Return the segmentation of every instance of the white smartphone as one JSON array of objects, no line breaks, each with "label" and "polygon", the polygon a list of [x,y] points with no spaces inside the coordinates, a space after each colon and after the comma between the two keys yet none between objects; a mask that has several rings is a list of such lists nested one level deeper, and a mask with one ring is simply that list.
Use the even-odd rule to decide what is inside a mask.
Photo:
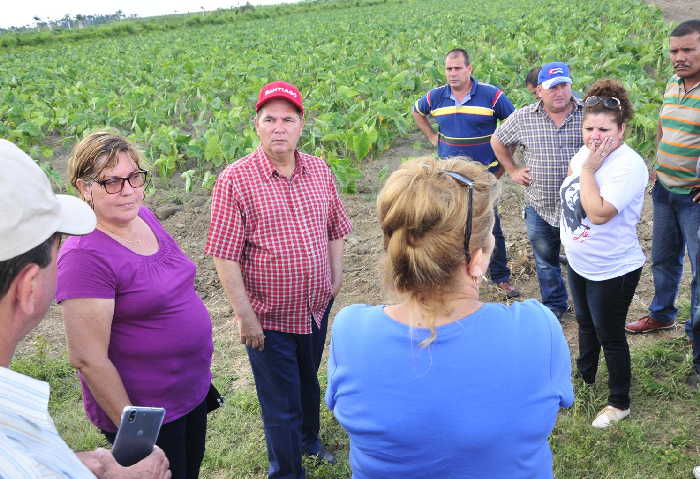
[{"label": "white smartphone", "polygon": [[150,454],[158,437],[165,413],[165,408],[128,406],[123,409],[121,423],[117,432],[113,446],[112,453],[116,461],[121,465],[127,467],[138,462]]}]

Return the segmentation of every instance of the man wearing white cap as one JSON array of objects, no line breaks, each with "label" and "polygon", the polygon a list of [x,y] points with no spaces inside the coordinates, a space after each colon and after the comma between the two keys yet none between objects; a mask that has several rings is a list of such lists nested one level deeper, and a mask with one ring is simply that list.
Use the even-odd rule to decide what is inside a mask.
[{"label": "man wearing white cap", "polygon": [[[567,309],[567,294],[559,263],[560,244],[559,225],[561,211],[559,195],[560,186],[567,174],[569,161],[583,144],[582,131],[582,102],[572,95],[570,67],[564,62],[552,62],[543,65],[538,75],[537,102],[517,110],[501,124],[491,139],[491,144],[498,160],[514,182],[524,186],[525,218],[528,236],[535,256],[536,270],[543,303],[560,319]],[[525,167],[517,167],[514,162],[512,152],[517,145],[523,145]]]},{"label": "man wearing white cap", "polygon": [[73,453],[59,436],[48,412],[49,384],[9,370],[9,366],[17,345],[43,318],[54,295],[56,279],[56,257],[61,234],[83,235],[92,231],[96,223],[95,215],[84,202],[71,196],[54,194],[48,179],[34,161],[12,143],[0,139],[0,242],[0,478],[85,478],[166,479],[170,477],[167,459],[159,448],[138,464],[127,468],[120,466],[109,451],[101,448],[94,451]]}]

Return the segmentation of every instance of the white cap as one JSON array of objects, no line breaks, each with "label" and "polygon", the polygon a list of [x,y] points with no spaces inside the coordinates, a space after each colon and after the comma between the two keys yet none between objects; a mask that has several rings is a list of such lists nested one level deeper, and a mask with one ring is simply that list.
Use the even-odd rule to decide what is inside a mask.
[{"label": "white cap", "polygon": [[57,232],[75,235],[87,234],[94,230],[96,223],[94,212],[84,201],[72,196],[54,194],[48,178],[38,165],[25,153],[11,142],[0,139],[0,261],[5,261],[27,252],[45,241]]}]

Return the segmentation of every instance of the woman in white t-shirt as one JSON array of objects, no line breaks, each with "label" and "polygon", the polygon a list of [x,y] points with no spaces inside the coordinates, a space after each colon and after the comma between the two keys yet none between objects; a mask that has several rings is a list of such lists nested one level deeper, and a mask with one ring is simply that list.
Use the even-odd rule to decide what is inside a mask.
[{"label": "woman in white t-shirt", "polygon": [[579,330],[579,356],[577,360],[578,374],[589,385],[595,381],[601,346],[609,372],[609,388],[608,405],[600,411],[592,423],[593,427],[604,428],[628,416],[630,412],[630,399],[629,395],[631,376],[630,355],[624,329],[626,316],[637,285],[645,258],[637,237],[637,224],[640,218],[648,175],[645,163],[641,156],[624,143],[625,128],[634,111],[622,83],[605,78],[593,84],[584,99],[583,135],[584,145],[571,160],[568,174],[561,187],[562,216],[560,222],[560,235],[568,260],[568,274]]}]

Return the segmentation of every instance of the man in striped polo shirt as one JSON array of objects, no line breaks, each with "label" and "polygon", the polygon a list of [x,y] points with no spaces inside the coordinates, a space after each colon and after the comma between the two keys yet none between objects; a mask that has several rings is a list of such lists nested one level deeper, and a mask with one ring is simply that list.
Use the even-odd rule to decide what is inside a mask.
[{"label": "man in striped polo shirt", "polygon": [[669,44],[670,58],[675,74],[668,83],[664,95],[657,133],[658,147],[657,151],[656,182],[652,191],[653,210],[652,269],[655,288],[655,295],[649,307],[649,315],[627,325],[626,330],[631,333],[643,333],[671,328],[675,325],[677,309],[674,305],[682,273],[686,247],[690,260],[692,274],[691,293],[691,315],[685,326],[688,336],[694,339],[694,380],[696,387],[700,370],[700,280],[698,268],[700,245],[698,234],[700,227],[700,179],[696,170],[700,152],[700,19],[682,22],[671,32]]},{"label": "man in striped polo shirt", "polygon": [[[438,157],[443,158],[461,156],[468,157],[489,167],[490,171],[500,178],[502,172],[490,144],[490,139],[497,126],[498,120],[505,120],[514,110],[512,103],[502,91],[495,86],[477,81],[471,76],[472,68],[467,51],[461,49],[453,49],[447,53],[445,60],[445,72],[447,84],[433,89],[415,102],[412,113],[417,126],[432,144],[437,147]],[[493,233],[496,241],[489,268],[490,279],[510,298],[518,297],[521,293],[510,284],[510,271],[507,264],[505,241],[500,224],[500,219],[496,211]],[[427,116],[432,116],[438,126],[437,133],[431,126]]]},{"label": "man in striped polo shirt", "polygon": [[99,478],[132,479],[167,479],[171,477],[167,458],[157,446],[149,456],[131,467],[121,467],[107,449],[73,453],[58,434],[48,411],[49,384],[11,370],[9,366],[17,345],[43,318],[53,298],[56,285],[56,258],[62,233],[80,235],[90,233],[96,225],[95,215],[85,203],[72,196],[54,195],[48,179],[36,163],[11,142],[0,139],[0,162],[3,166],[3,173],[0,177],[0,250],[0,478],[45,479],[90,479]]}]

